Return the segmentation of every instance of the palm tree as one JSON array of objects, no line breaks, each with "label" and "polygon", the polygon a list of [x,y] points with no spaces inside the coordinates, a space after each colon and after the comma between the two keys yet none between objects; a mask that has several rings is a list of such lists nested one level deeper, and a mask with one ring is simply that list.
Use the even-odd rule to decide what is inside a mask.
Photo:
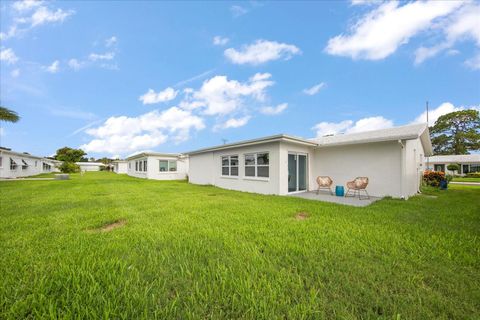
[{"label": "palm tree", "polygon": [[20,118],[20,116],[14,111],[8,109],[4,107],[0,106],[0,121],[13,122],[13,123],[18,121]]}]

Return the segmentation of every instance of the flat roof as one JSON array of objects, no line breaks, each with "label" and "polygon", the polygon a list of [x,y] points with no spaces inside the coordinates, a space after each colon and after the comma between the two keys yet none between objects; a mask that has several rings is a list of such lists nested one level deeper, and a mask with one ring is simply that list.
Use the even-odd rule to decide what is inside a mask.
[{"label": "flat roof", "polygon": [[150,152],[142,152],[137,154],[136,154],[126,158],[125,160],[131,160],[136,158],[152,156],[169,157],[179,157],[183,154],[177,153],[168,153]]},{"label": "flat roof", "polygon": [[43,160],[51,160],[44,157],[36,156],[30,154],[8,150],[1,148],[0,151],[2,153],[9,154],[21,157],[31,158]]},{"label": "flat roof", "polygon": [[239,142],[230,143],[207,148],[200,149],[192,151],[186,153],[187,155],[198,154],[203,153],[240,147],[253,145],[281,141],[310,146],[316,146],[316,143],[305,139],[287,135],[283,134],[279,134],[277,135],[269,136],[255,139],[239,141]]},{"label": "flat roof", "polygon": [[432,163],[438,162],[439,163],[458,163],[456,162],[463,163],[476,163],[476,162],[480,163],[480,154],[470,154],[466,155],[438,155],[429,157],[429,162]]}]

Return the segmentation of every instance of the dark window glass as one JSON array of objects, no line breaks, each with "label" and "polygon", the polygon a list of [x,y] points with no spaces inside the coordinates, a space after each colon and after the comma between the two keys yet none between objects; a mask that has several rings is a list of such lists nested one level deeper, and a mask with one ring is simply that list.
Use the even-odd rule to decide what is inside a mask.
[{"label": "dark window glass", "polygon": [[238,167],[231,167],[231,176],[238,176]]},{"label": "dark window glass", "polygon": [[267,153],[262,153],[257,155],[257,164],[260,165],[268,165],[269,163],[269,154]]},{"label": "dark window glass", "polygon": [[229,174],[229,167],[222,167],[222,175],[228,176]]},{"label": "dark window glass", "polygon": [[247,154],[246,156],[245,154],[245,164],[246,166],[251,165],[255,165],[255,156],[251,154]]},{"label": "dark window glass", "polygon": [[245,176],[250,177],[255,177],[255,167],[253,166],[246,166],[245,169]]},{"label": "dark window glass", "polygon": [[269,177],[269,167],[267,166],[260,166],[258,167],[257,168],[257,176],[260,177]]}]

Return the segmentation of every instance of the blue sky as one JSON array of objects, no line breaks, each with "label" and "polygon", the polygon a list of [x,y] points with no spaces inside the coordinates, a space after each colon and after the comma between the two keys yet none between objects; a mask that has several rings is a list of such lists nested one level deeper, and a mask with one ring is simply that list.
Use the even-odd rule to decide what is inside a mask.
[{"label": "blue sky", "polygon": [[464,108],[480,108],[480,4],[476,2],[376,2],[356,0],[352,2],[139,2],[117,1],[89,2],[1,1],[1,45],[0,94],[1,104],[18,112],[22,118],[17,124],[2,124],[0,145],[39,155],[50,155],[62,146],[81,147],[91,156],[125,156],[140,151],[181,152],[223,143],[222,139],[233,141],[283,133],[309,138],[330,133],[346,133],[407,124],[424,119],[425,100],[430,101],[432,120],[442,114]]}]

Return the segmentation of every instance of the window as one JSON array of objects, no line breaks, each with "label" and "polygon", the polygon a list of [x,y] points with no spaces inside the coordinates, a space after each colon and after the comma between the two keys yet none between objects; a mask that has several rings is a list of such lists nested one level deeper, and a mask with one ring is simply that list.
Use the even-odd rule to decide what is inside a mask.
[{"label": "window", "polygon": [[473,173],[476,172],[480,172],[480,164],[470,164],[470,171],[468,171]]},{"label": "window", "polygon": [[35,167],[37,167],[37,161],[35,161]]},{"label": "window", "polygon": [[269,153],[256,153],[254,154],[245,154],[245,177],[252,177],[269,178]]},{"label": "window", "polygon": [[4,158],[0,157],[0,168],[3,167],[3,159]]},{"label": "window", "polygon": [[22,159],[21,162],[22,160],[22,170],[26,170],[28,168],[28,164],[25,162],[26,161]]},{"label": "window", "polygon": [[136,161],[135,164],[135,171],[138,171],[138,161]]},{"label": "window", "polygon": [[469,165],[467,164],[465,164],[461,167],[463,167],[463,174],[466,174],[470,172],[469,169]]},{"label": "window", "polygon": [[159,171],[162,172],[173,172],[177,171],[177,161],[175,160],[159,160]]},{"label": "window", "polygon": [[17,166],[17,164],[11,157],[10,159],[10,170],[16,170]]},{"label": "window", "polygon": [[128,165],[128,169],[131,169],[131,162],[129,162]]},{"label": "window", "polygon": [[229,156],[222,156],[221,158],[222,172],[222,176],[238,176],[239,168],[238,170],[239,162],[238,155],[233,155]]},{"label": "window", "polygon": [[148,167],[147,164],[147,160],[144,160],[143,163],[143,171],[146,172]]},{"label": "window", "polygon": [[139,171],[143,171],[143,161],[139,161]]}]

